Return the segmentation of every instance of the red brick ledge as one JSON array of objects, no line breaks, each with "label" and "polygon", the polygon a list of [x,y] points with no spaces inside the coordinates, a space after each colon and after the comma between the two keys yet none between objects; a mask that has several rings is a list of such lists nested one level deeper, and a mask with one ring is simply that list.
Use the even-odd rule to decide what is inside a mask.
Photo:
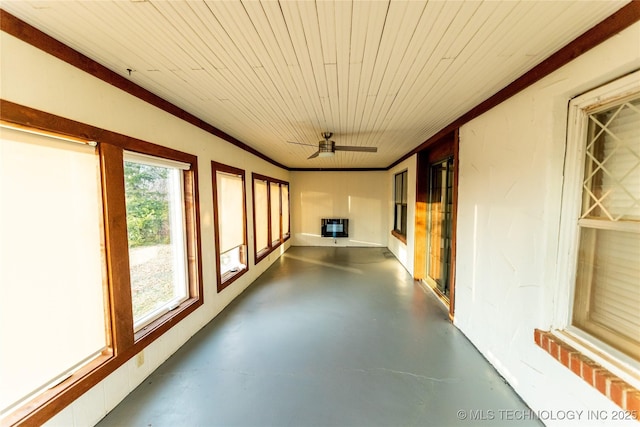
[{"label": "red brick ledge", "polygon": [[534,329],[534,339],[536,344],[566,367],[619,406],[630,413],[636,420],[640,420],[640,391],[603,367],[587,357],[549,332]]}]

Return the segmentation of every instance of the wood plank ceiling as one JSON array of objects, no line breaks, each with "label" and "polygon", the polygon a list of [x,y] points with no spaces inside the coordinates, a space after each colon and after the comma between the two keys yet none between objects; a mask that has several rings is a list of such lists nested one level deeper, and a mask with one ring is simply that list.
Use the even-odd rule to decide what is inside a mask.
[{"label": "wood plank ceiling", "polygon": [[[277,162],[293,168],[364,168],[387,167],[451,122],[517,78],[563,46],[625,5],[628,1],[248,1],[156,0],[40,1],[2,1],[2,8],[146,89],[158,95],[252,147]],[[338,152],[334,157],[307,159],[317,149],[287,141],[316,145],[322,131],[332,131],[337,145],[378,147],[378,153]]]}]

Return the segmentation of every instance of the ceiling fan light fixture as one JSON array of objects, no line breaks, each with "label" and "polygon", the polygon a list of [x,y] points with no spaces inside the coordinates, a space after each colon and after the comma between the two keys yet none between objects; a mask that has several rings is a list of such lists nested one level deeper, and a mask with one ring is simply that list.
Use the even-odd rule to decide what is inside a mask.
[{"label": "ceiling fan light fixture", "polygon": [[321,157],[330,157],[334,156],[335,152],[335,143],[332,141],[324,140],[326,141],[320,141],[319,144],[318,156]]}]

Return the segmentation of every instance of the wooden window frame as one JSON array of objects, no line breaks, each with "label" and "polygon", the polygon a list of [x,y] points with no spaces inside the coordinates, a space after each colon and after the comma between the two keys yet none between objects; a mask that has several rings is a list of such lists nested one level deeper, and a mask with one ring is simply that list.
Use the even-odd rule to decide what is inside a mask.
[{"label": "wooden window frame", "polygon": [[[106,268],[104,285],[107,310],[107,337],[108,347],[101,356],[74,373],[71,377],[36,397],[1,420],[4,425],[41,425],[101,381],[185,318],[203,304],[202,265],[198,189],[197,156],[85,124],[4,100],[0,100],[0,119],[5,123],[41,132],[98,142],[104,223],[103,239],[106,258]],[[189,286],[189,298],[173,310],[161,316],[135,333],[133,327],[124,180],[124,155],[125,150],[191,164],[190,170],[183,171],[187,262],[186,266]]]},{"label": "wooden window frame", "polygon": [[[290,201],[290,186],[289,182],[273,178],[252,172],[252,189],[253,211],[254,250],[254,265],[256,265],[282,244],[286,242],[290,237],[290,220],[291,216]],[[255,236],[257,236],[256,229],[255,188],[254,184],[255,180],[264,181],[267,183],[267,235],[268,247],[258,252],[257,244]],[[280,201],[280,207],[279,211],[280,221],[280,232],[277,239],[272,236],[271,217],[271,183],[279,184],[280,193],[278,196]],[[283,234],[282,232],[283,228],[281,187],[285,185],[289,188],[287,201],[289,204],[289,233]]]},{"label": "wooden window frame", "polygon": [[[405,212],[408,213],[408,170],[406,169],[402,171],[394,174],[393,186],[394,190],[394,222],[393,229],[390,233],[406,245],[407,239],[408,215],[405,213],[404,224],[404,234],[402,231],[402,225],[399,230],[396,226],[398,222],[397,213],[399,204],[401,208],[404,207]],[[403,194],[400,195],[400,202],[398,202],[398,194],[396,194],[397,189],[397,185],[396,183],[399,176],[403,180],[401,185]],[[403,204],[402,202],[403,197],[407,201]]]},{"label": "wooden window frame", "polygon": [[[248,256],[247,251],[247,231],[246,200],[246,182],[244,170],[213,161],[211,163],[212,177],[215,238],[216,273],[217,281],[217,291],[220,292],[237,280],[249,270]],[[239,176],[242,178],[243,224],[243,248],[242,250],[245,263],[245,267],[234,273],[229,273],[221,274],[221,266],[220,231],[218,204],[217,172],[221,172]]]}]

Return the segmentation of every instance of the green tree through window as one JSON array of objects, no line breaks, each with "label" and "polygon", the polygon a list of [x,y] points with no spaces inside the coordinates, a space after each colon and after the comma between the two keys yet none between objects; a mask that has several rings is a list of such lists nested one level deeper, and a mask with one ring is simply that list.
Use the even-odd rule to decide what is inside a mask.
[{"label": "green tree through window", "polygon": [[163,244],[170,243],[169,218],[169,202],[167,184],[168,169],[159,167],[130,162],[125,162],[124,172],[126,193],[127,219],[127,225],[130,247]]}]

